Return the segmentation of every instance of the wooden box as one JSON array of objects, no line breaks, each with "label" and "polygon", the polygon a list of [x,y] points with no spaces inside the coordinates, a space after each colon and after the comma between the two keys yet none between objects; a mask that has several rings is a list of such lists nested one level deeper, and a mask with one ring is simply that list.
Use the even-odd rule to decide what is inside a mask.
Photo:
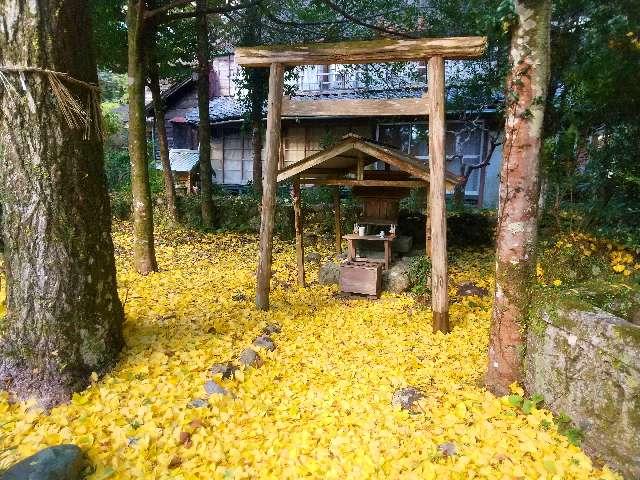
[{"label": "wooden box", "polygon": [[382,264],[373,262],[345,261],[340,266],[340,288],[342,292],[362,294],[379,297],[382,283]]}]

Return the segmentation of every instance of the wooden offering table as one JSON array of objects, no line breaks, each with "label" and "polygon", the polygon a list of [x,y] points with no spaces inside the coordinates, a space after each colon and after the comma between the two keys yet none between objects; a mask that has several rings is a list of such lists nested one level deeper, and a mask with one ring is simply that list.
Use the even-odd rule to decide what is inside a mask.
[{"label": "wooden offering table", "polygon": [[[378,235],[367,235],[361,236],[357,234],[348,234],[341,237],[348,241],[348,260],[352,262],[356,261],[356,250],[355,243],[357,240],[368,241],[380,241],[384,242],[384,266],[385,270],[389,268],[391,261],[391,243],[396,239],[395,235],[386,235],[385,237],[381,237]],[[375,262],[380,260],[366,258],[359,258],[360,261]]]}]

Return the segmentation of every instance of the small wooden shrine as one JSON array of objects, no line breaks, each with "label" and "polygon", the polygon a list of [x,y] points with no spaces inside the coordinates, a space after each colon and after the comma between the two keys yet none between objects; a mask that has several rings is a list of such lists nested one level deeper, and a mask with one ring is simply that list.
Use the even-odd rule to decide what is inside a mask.
[{"label": "small wooden shrine", "polygon": [[[389,39],[318,44],[242,47],[235,50],[235,60],[240,66],[270,68],[267,110],[266,151],[263,173],[263,200],[261,213],[260,250],[256,286],[256,306],[261,309],[268,309],[270,288],[276,191],[278,181],[294,177],[294,208],[297,212],[296,231],[301,230],[300,215],[300,182],[340,186],[411,188],[429,183],[429,205],[432,269],[432,297],[433,329],[448,332],[448,273],[446,243],[446,211],[445,194],[448,183],[445,162],[445,59],[476,59],[484,54],[487,44],[487,37],[448,37],[443,38]],[[281,144],[281,120],[283,109],[284,75],[286,66],[378,63],[427,60],[427,97],[418,104],[412,104],[418,114],[423,104],[429,123],[429,155],[430,169],[412,157],[392,154],[384,147],[365,140],[357,142],[347,139],[336,148],[317,153],[278,172],[278,162]],[[395,102],[373,103],[369,100],[354,100],[346,103],[333,103],[325,106],[330,112],[343,111],[376,111]],[[388,171],[365,170],[366,156],[372,156],[390,165]],[[401,171],[400,178],[392,178],[393,166]],[[319,167],[325,171],[312,171]],[[299,244],[298,255],[303,251]],[[355,152],[349,159],[348,152]]]},{"label": "small wooden shrine", "polygon": [[[412,187],[429,187],[430,172],[426,163],[396,149],[353,134],[347,134],[336,145],[314,154],[284,168],[277,175],[277,182],[293,181],[293,196],[295,220],[298,278],[300,286],[305,286],[304,250],[300,198],[300,185],[330,185],[336,187],[334,192],[335,236],[336,253],[341,253],[341,242],[344,238],[348,243],[348,255],[349,291],[371,295],[369,287],[362,286],[362,293],[357,284],[356,260],[372,265],[378,261],[370,258],[356,258],[356,242],[384,242],[383,268],[388,269],[392,259],[392,245],[395,238],[394,226],[398,223],[399,201],[408,195]],[[353,187],[353,196],[363,201],[362,213],[356,222],[364,229],[368,227],[374,230],[375,234],[356,233],[343,235],[341,230],[340,203],[338,191],[339,186]],[[451,191],[460,178],[447,171],[445,175],[446,188]],[[430,230],[428,221],[425,230],[426,249],[428,254],[430,244]],[[363,272],[362,279],[369,278],[368,272]],[[378,229],[386,227],[389,232],[382,230],[377,234]],[[379,273],[378,269],[371,267],[370,271]]]}]

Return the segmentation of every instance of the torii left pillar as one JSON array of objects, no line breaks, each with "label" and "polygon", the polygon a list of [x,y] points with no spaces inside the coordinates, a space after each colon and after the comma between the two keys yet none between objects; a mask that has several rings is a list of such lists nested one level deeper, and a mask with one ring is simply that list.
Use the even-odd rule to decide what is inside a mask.
[{"label": "torii left pillar", "polygon": [[272,63],[270,67],[269,84],[265,164],[263,170],[263,190],[259,247],[259,260],[257,272],[256,305],[260,310],[267,310],[269,306],[269,298],[272,263],[273,236],[277,183],[277,172],[281,140],[281,119],[284,77],[284,65],[280,63]]}]

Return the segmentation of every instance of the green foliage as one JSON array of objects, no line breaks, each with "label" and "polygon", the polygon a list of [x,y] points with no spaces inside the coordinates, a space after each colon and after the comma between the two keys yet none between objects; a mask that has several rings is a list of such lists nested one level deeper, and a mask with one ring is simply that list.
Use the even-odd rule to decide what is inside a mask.
[{"label": "green foliage", "polygon": [[637,80],[637,69],[640,62],[640,11],[630,1],[594,2],[587,0],[562,0],[554,3],[552,39],[553,53],[550,94],[545,117],[546,139],[542,166],[547,182],[546,209],[560,229],[562,209],[569,209],[575,213],[581,227],[632,244],[640,245],[639,225],[640,197],[640,128],[637,121],[637,112],[640,107],[640,84]]},{"label": "green foliage", "polygon": [[127,85],[127,74],[115,73],[109,70],[99,70],[98,74],[101,93],[101,100],[106,103],[122,104],[128,102]]},{"label": "green foliage", "polygon": [[496,222],[495,210],[482,210],[471,208],[464,208],[466,209],[455,211],[449,211],[447,218],[447,238],[450,246],[461,247],[471,247],[492,246],[494,241]]},{"label": "green foliage", "polygon": [[104,102],[101,104],[102,122],[102,130],[103,138],[107,139],[107,138],[120,132],[122,128],[122,122],[117,114],[114,110],[121,105],[115,102]]},{"label": "green foliage", "polygon": [[579,447],[584,437],[584,432],[574,424],[570,417],[564,413],[560,413],[559,415],[554,417],[554,421],[556,424],[559,433],[567,437],[568,441],[573,445]]},{"label": "green foliage", "polygon": [[131,218],[132,210],[132,196],[130,190],[123,190],[121,191],[113,191],[109,193],[110,199],[112,216],[120,220],[127,220]]},{"label": "green foliage", "polygon": [[412,292],[419,295],[430,294],[431,290],[431,281],[430,283],[432,266],[430,258],[422,255],[414,258],[412,261],[409,268],[409,275],[411,282],[414,286],[412,288]]},{"label": "green foliage", "polygon": [[131,187],[131,168],[128,150],[107,150],[105,153],[105,159],[104,163],[108,189],[111,192],[119,192],[130,191]]}]

